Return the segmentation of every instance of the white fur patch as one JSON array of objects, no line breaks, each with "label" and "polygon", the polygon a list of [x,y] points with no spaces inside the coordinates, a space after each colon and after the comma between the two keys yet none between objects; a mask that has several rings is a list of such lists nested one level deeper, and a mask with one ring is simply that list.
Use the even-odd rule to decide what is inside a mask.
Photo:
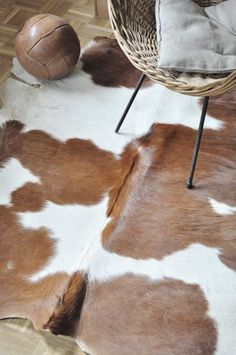
[{"label": "white fur patch", "polygon": [[[131,140],[146,133],[153,123],[181,124],[194,129],[198,128],[201,110],[198,98],[179,94],[169,90],[159,84],[140,90],[118,135],[113,132],[125,108],[134,89],[120,88],[108,88],[94,84],[90,76],[81,70],[81,62],[79,62],[73,74],[63,80],[42,82],[40,87],[32,87],[12,79],[9,79],[2,89],[4,107],[0,112],[0,123],[13,118],[18,120],[25,124],[24,132],[36,129],[42,130],[63,141],[72,138],[90,139],[100,148],[119,154]],[[223,128],[223,123],[217,119],[207,116],[205,127],[216,130]],[[27,105],[22,105],[22,102],[31,102]]]},{"label": "white fur patch", "polygon": [[46,227],[49,231],[49,236],[56,239],[56,248],[55,253],[44,268],[35,274],[30,278],[32,281],[36,281],[50,274],[58,272],[64,272],[71,273],[79,270],[81,262],[88,252],[91,245],[96,238],[97,241],[100,237],[106,220],[106,213],[108,197],[106,196],[98,203],[90,206],[74,205],[64,205],[60,206],[48,201],[44,207],[44,208],[37,212],[30,212],[18,213],[19,219],[24,228],[28,228],[37,229],[41,227]]},{"label": "white fur patch", "polygon": [[29,170],[23,167],[19,160],[14,158],[9,159],[0,170],[0,205],[4,205],[11,206],[11,193],[17,189],[21,187],[28,182],[36,183],[40,183],[40,179],[36,176],[32,174]]},{"label": "white fur patch", "polygon": [[236,213],[236,207],[230,206],[224,203],[216,201],[215,199],[211,198],[209,198],[209,203],[210,201],[211,206],[216,213],[222,215],[231,215],[235,213]]},{"label": "white fur patch", "polygon": [[23,68],[16,57],[14,59],[13,57],[11,72],[18,78],[19,78],[27,83],[31,85],[40,85],[42,82],[43,81],[30,74],[26,71]]}]

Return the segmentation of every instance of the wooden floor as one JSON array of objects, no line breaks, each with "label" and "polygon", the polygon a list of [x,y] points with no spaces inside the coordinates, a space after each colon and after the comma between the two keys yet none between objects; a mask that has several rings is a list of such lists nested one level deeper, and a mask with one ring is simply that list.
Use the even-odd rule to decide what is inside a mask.
[{"label": "wooden floor", "polygon": [[[94,0],[73,0],[69,1],[61,0],[0,0],[0,85],[9,77],[12,58],[15,56],[14,45],[15,37],[18,31],[27,19],[37,14],[44,13],[52,13],[65,18],[73,27],[76,31],[80,39],[82,46],[95,36],[103,36],[112,37],[112,32],[108,20],[99,19],[94,16]],[[38,332],[34,330],[30,321],[21,319],[13,319],[9,320],[4,320],[0,321],[0,355],[46,355],[55,354],[66,355],[83,354],[73,340],[67,337],[57,337],[47,332]]]},{"label": "wooden floor", "polygon": [[26,20],[37,14],[44,13],[52,13],[56,15],[64,17],[73,27],[76,31],[80,39],[82,45],[83,45],[95,36],[103,36],[112,37],[112,31],[108,20],[100,19],[96,18],[94,13],[95,11],[94,0],[13,0],[0,0],[0,85],[9,76],[10,72],[11,60],[15,55],[14,46],[15,36]]},{"label": "wooden floor", "polygon": [[6,321],[0,321],[0,355],[50,355],[54,354],[63,355],[84,355],[77,344],[71,338],[63,336],[55,336],[48,332],[40,332],[34,330],[31,322],[27,320],[19,319],[13,319]]}]

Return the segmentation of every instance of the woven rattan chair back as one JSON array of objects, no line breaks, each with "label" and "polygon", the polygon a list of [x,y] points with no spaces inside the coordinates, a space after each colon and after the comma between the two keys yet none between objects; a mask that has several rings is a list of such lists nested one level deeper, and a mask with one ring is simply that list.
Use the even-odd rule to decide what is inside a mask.
[{"label": "woven rattan chair back", "polygon": [[[211,96],[220,94],[230,89],[236,85],[236,70],[232,73],[220,75],[201,75],[194,73],[181,73],[174,71],[168,71],[159,69],[157,59],[157,41],[155,11],[155,0],[108,0],[109,15],[115,36],[120,46],[132,64],[151,79],[171,89],[181,93],[196,96]],[[202,6],[207,6],[219,3],[226,0],[195,0],[195,2]]]}]

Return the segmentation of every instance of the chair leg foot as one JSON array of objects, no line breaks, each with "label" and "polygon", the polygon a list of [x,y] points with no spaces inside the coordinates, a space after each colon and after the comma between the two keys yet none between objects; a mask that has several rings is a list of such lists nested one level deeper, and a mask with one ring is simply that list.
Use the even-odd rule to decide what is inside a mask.
[{"label": "chair leg foot", "polygon": [[142,74],[138,82],[134,92],[133,93],[128,103],[120,120],[115,130],[115,133],[118,133],[125,119],[126,115],[127,115],[132,104],[140,88],[141,87],[146,75],[144,74]]},{"label": "chair leg foot", "polygon": [[192,182],[188,181],[186,184],[186,187],[189,189],[193,189],[194,188],[194,184],[193,186]]},{"label": "chair leg foot", "polygon": [[194,150],[192,160],[189,178],[186,185],[188,189],[193,189],[194,187],[193,182],[193,178],[197,161],[199,151],[204,125],[206,115],[209,101],[209,97],[207,95],[205,98],[204,96],[204,101],[198,130],[196,138]]}]

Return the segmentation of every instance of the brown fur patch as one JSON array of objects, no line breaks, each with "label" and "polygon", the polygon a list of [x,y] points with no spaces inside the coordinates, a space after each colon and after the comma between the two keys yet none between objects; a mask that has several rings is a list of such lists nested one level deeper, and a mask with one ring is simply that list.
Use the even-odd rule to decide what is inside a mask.
[{"label": "brown fur patch", "polygon": [[10,263],[13,265],[14,274],[20,276],[21,276],[33,273],[37,271],[47,262],[49,257],[53,254],[55,243],[53,240],[48,238],[48,234],[46,229],[42,228],[36,230],[24,229],[19,222],[17,217],[11,209],[0,205],[0,222],[1,228],[0,241],[1,249],[0,258],[2,266],[0,271],[8,273],[7,264]]},{"label": "brown fur patch", "polygon": [[[211,197],[218,201],[234,206],[236,199],[235,183],[236,179],[236,140],[234,132],[236,128],[236,121],[231,120],[235,112],[228,107],[227,112],[224,116],[225,129],[219,131],[205,130],[195,176],[195,189],[191,191],[186,189],[185,182],[189,172],[196,131],[186,127],[170,125],[157,125],[153,127],[149,134],[139,141],[142,148],[134,163],[132,173],[127,179],[112,214],[113,219],[104,231],[103,238],[103,244],[105,248],[112,252],[139,259],[152,258],[160,259],[167,255],[183,249],[193,243],[201,243],[208,246],[220,248],[222,252],[222,261],[231,267],[236,267],[236,239],[235,235],[236,215],[221,216],[214,212],[207,198]],[[227,95],[223,104],[227,106]],[[211,110],[214,105],[214,98],[212,102]]]},{"label": "brown fur patch", "polygon": [[75,336],[77,329],[80,316],[86,293],[86,285],[87,281],[85,276],[80,273],[76,273],[71,279],[69,283],[66,291],[61,302],[59,302],[57,306],[49,320],[43,328],[49,329],[52,333],[56,334],[61,334],[66,335]]},{"label": "brown fur patch", "polygon": [[[138,81],[142,74],[141,72],[134,67],[123,53],[115,39],[111,39],[104,37],[96,37],[94,40],[96,41],[96,45],[86,50],[84,54],[82,55],[81,60],[83,64],[83,70],[92,76],[93,81],[97,84],[102,86],[111,87],[118,87],[123,86],[128,88],[132,88],[136,87]],[[151,84],[151,82],[147,77],[143,83],[143,87]]]},{"label": "brown fur patch", "polygon": [[216,330],[213,322],[207,315],[207,304],[199,287],[195,285],[188,285],[183,282],[169,279],[159,282],[153,282],[141,277],[127,276],[100,284],[89,284],[87,288],[87,294],[80,320],[78,334],[80,341],[86,344],[91,351],[99,355],[107,355],[120,354],[125,355],[136,354],[171,355],[197,354],[208,355],[213,354],[216,346]]},{"label": "brown fur patch", "polygon": [[0,279],[1,285],[4,285],[1,290],[1,296],[0,300],[1,304],[0,314],[0,318],[19,317],[31,319],[36,329],[42,329],[45,323],[49,318],[55,308],[58,301],[63,295],[69,280],[69,275],[63,273],[59,273],[45,278],[41,281],[36,283],[32,283],[21,277],[13,270],[8,272],[0,274]]},{"label": "brown fur patch", "polygon": [[[53,138],[44,132],[40,131],[32,131],[25,133],[21,133],[23,125],[16,121],[8,121],[3,129],[5,137],[5,143],[2,150],[3,161],[10,157],[14,157],[18,159],[25,168],[29,169],[32,173],[40,178],[40,183],[41,194],[38,190],[38,186],[33,187],[29,184],[19,191],[14,194],[13,198],[19,207],[20,202],[16,195],[21,194],[20,198],[29,204],[23,194],[27,194],[32,193],[32,188],[40,206],[42,203],[42,197],[57,204],[69,204],[78,203],[87,205],[96,203],[101,199],[105,192],[107,192],[114,186],[114,182],[121,172],[121,162],[115,159],[112,153],[100,149],[94,145],[91,141],[79,139],[70,139],[65,142],[61,142]],[[26,207],[22,206],[23,210]]]},{"label": "brown fur patch", "polygon": [[39,184],[35,184],[31,182],[27,183],[23,186],[12,192],[11,199],[12,205],[13,203],[13,207],[12,209],[17,212],[19,211],[22,212],[31,211],[33,212],[41,209],[43,206],[45,200],[44,195]]},{"label": "brown fur patch", "polygon": [[226,125],[231,125],[231,124],[235,125],[236,112],[235,101],[236,93],[236,89],[225,92],[225,93],[215,97],[211,97],[209,103],[208,114],[212,115],[212,116],[222,120],[224,121]]}]

